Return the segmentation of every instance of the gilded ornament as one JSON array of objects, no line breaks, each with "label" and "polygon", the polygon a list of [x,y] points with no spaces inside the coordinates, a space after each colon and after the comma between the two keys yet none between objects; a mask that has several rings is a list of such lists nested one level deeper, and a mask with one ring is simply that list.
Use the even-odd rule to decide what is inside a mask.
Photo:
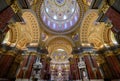
[{"label": "gilded ornament", "polygon": [[17,3],[17,1],[15,1],[11,6],[11,7],[16,14],[20,9]]}]

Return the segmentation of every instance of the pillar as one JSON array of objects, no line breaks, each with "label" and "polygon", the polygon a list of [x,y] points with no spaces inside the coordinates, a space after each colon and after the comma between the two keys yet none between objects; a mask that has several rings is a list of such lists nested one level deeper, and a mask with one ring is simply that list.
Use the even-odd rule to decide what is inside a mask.
[{"label": "pillar", "polygon": [[14,12],[10,6],[8,6],[5,10],[0,13],[0,29],[4,29],[4,28],[7,24],[8,22],[12,17],[15,13]]},{"label": "pillar", "polygon": [[96,56],[95,55],[91,55],[91,59],[93,67],[96,68],[96,75],[95,73],[96,77],[95,75],[96,79],[102,79],[102,75],[101,75],[99,67],[97,63]]},{"label": "pillar", "polygon": [[[21,10],[20,9],[18,5],[17,1],[13,1],[13,3],[2,11],[0,13],[0,30],[3,31],[8,31],[9,30],[8,25],[7,27],[9,20],[10,22],[10,19],[14,17],[17,12]],[[9,2],[9,1],[8,0],[8,2]]]},{"label": "pillar", "polygon": [[41,57],[41,61],[43,65],[43,66],[41,70],[42,76],[41,74],[41,79],[44,80],[49,80],[50,78],[50,61],[46,55],[44,55]]},{"label": "pillar", "polygon": [[23,55],[23,61],[22,61],[20,66],[19,69],[19,70],[16,77],[19,78],[24,78],[23,75],[24,77],[24,72],[23,68],[26,67],[27,63],[28,63],[29,55]]},{"label": "pillar", "polygon": [[21,54],[17,54],[15,57],[15,59],[11,66],[10,71],[9,69],[8,76],[6,76],[10,79],[15,79],[17,74],[18,69],[22,60],[23,60],[23,58]]},{"label": "pillar", "polygon": [[100,67],[102,71],[104,78],[105,79],[111,79],[112,78],[112,74],[110,69],[107,63],[106,62],[101,64],[100,63]]},{"label": "pillar", "polygon": [[120,14],[111,7],[110,7],[106,13],[105,15],[111,20],[114,26],[115,27],[117,27],[115,28],[120,30],[120,22],[119,24],[120,18]]},{"label": "pillar", "polygon": [[92,69],[92,64],[91,63],[90,56],[89,55],[85,55],[84,58],[84,59],[86,66],[89,78],[90,79],[95,79],[95,77],[94,73]]},{"label": "pillar", "polygon": [[3,55],[1,59],[0,60],[0,77],[2,78],[6,78],[8,74],[8,72],[10,69],[12,65],[15,58],[12,52],[7,52],[7,54]]},{"label": "pillar", "polygon": [[98,58],[97,56],[97,60],[99,63],[99,67],[101,71],[102,77],[105,79],[111,79],[112,78],[112,74],[110,69],[109,66],[109,65],[106,61],[104,54],[99,54]]},{"label": "pillar", "polygon": [[120,64],[118,60],[115,55],[115,53],[114,55],[112,51],[108,52],[107,51],[105,55],[107,56],[105,56],[106,60],[109,65],[109,67],[112,73],[113,79],[119,79],[120,75]]},{"label": "pillar", "polygon": [[27,65],[27,69],[25,74],[25,78],[30,79],[32,71],[33,65],[35,61],[36,57],[35,55],[31,55],[28,63],[30,64]]},{"label": "pillar", "polygon": [[71,57],[70,64],[70,79],[75,80],[80,80],[80,74],[78,66],[79,58],[74,55],[72,59]]}]

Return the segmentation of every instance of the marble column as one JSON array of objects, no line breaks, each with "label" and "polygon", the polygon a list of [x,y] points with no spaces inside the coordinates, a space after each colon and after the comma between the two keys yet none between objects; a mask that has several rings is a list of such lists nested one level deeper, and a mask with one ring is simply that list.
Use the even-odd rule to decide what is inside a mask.
[{"label": "marble column", "polygon": [[104,78],[108,79],[112,78],[112,74],[110,69],[107,63],[104,63],[100,64],[100,67],[102,71]]},{"label": "marble column", "polygon": [[90,79],[95,79],[95,75],[92,68],[92,64],[90,58],[90,57],[87,53],[85,56],[84,54],[84,59],[86,66],[89,78]]},{"label": "marble column", "polygon": [[35,61],[35,57],[36,59],[35,55],[30,55],[29,62],[28,60],[28,65],[26,67],[27,69],[25,74],[25,78],[30,79],[32,71],[33,65]]},{"label": "marble column", "polygon": [[110,7],[106,13],[105,15],[111,20],[114,26],[115,27],[120,30],[120,22],[119,24],[120,18],[120,13],[119,13],[111,7]]},{"label": "marble column", "polygon": [[97,56],[93,55],[91,57],[92,64],[95,69],[96,67],[96,72],[95,74],[96,76],[95,75],[96,79],[102,79],[102,75],[101,75],[97,62],[96,57]]},{"label": "marble column", "polygon": [[43,65],[43,69],[42,67],[41,72],[42,73],[41,78],[44,80],[49,80],[50,76],[50,61],[49,61],[47,56],[46,55],[41,57],[41,61]]},{"label": "marble column", "polygon": [[79,80],[80,78],[80,74],[78,66],[79,58],[75,58],[77,57],[75,55],[72,59],[71,57],[70,64],[70,78],[73,80]]},{"label": "marble column", "polygon": [[5,10],[0,13],[0,29],[4,29],[5,25],[6,26],[8,22],[13,16],[15,14],[11,7],[10,6],[5,9]]},{"label": "marble column", "polygon": [[23,55],[23,61],[22,61],[20,66],[19,69],[19,70],[16,77],[19,78],[25,78],[23,77],[24,73],[23,67],[25,67],[27,65],[29,57],[29,55]]},{"label": "marble column", "polygon": [[106,60],[109,65],[109,67],[112,73],[112,75],[114,79],[118,79],[120,76],[120,64],[118,60],[115,55],[115,53],[114,55],[112,51],[108,51],[110,52],[106,52],[105,55]]},{"label": "marble column", "polygon": [[16,78],[17,72],[19,68],[20,64],[23,59],[22,55],[21,54],[17,54],[15,57],[15,59],[11,66],[10,71],[9,69],[8,76],[6,77],[11,78]]},{"label": "marble column", "polygon": [[10,67],[11,67],[15,57],[11,55],[3,55],[1,59],[0,60],[0,77],[2,78],[6,78],[8,74],[7,74],[10,69]]}]

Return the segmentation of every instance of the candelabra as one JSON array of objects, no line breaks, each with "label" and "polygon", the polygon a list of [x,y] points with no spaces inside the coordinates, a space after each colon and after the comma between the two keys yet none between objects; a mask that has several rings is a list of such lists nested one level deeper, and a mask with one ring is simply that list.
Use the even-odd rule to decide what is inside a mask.
[{"label": "candelabra", "polygon": [[24,67],[22,68],[23,72],[23,78],[27,77],[26,76],[26,72],[28,68],[27,67]]},{"label": "candelabra", "polygon": [[32,80],[35,81],[41,80],[40,79],[40,74],[42,67],[42,63],[40,62],[40,58],[37,57],[36,61],[33,65],[33,76]]},{"label": "candelabra", "polygon": [[93,67],[92,69],[94,73],[95,79],[97,79],[96,73],[97,69],[98,68]]},{"label": "candelabra", "polygon": [[87,74],[85,62],[82,60],[82,57],[79,58],[80,62],[78,63],[78,67],[80,70],[80,78],[84,81],[89,81]]}]

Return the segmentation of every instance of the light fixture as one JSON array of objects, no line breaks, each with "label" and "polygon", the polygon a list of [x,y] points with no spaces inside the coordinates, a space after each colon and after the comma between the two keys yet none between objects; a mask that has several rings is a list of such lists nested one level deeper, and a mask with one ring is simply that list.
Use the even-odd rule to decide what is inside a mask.
[{"label": "light fixture", "polygon": [[49,10],[50,9],[46,8],[46,12],[49,12]]},{"label": "light fixture", "polygon": [[63,19],[67,19],[67,17],[68,16],[64,15]]}]

